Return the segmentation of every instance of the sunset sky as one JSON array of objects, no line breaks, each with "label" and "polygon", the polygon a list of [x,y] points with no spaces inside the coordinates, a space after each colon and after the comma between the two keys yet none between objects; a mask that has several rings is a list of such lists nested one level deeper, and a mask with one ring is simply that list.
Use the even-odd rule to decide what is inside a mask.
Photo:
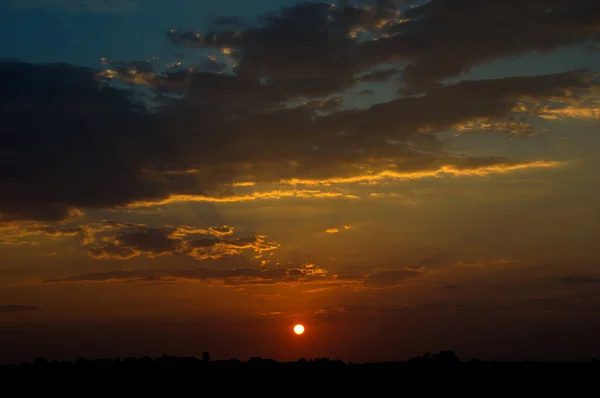
[{"label": "sunset sky", "polygon": [[[7,0],[0,2],[0,222],[0,363],[26,361],[42,356],[53,359],[172,355],[199,356],[206,350],[216,359],[266,357],[282,360],[325,356],[349,361],[400,360],[428,351],[453,350],[462,358],[576,360],[600,357],[600,16],[599,0],[376,0],[297,3],[289,0]],[[298,322],[307,328],[301,337],[291,332]]]}]

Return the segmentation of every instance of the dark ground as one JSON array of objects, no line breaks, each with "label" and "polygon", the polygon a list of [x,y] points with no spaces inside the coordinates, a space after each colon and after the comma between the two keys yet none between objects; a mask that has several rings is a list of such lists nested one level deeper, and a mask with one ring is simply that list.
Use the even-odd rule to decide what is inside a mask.
[{"label": "dark ground", "polygon": [[498,362],[475,360],[461,361],[451,350],[433,355],[426,354],[403,362],[365,363],[357,364],[323,358],[281,363],[271,359],[253,358],[245,362],[237,360],[212,361],[206,352],[204,358],[162,356],[157,358],[98,359],[92,360],[81,358],[73,362],[59,362],[39,358],[30,363],[0,366],[0,381],[5,385],[17,383],[23,393],[58,389],[64,392],[74,389],[80,395],[95,395],[106,388],[114,395],[128,391],[138,394],[157,393],[166,387],[171,396],[180,388],[188,394],[190,385],[198,395],[224,395],[275,392],[279,395],[335,395],[364,396],[397,395],[410,391],[426,395],[444,393],[458,389],[463,393],[474,393],[481,396],[509,395],[557,395],[577,396],[588,395],[597,396],[600,379],[600,362],[596,360],[575,363],[511,362]]}]

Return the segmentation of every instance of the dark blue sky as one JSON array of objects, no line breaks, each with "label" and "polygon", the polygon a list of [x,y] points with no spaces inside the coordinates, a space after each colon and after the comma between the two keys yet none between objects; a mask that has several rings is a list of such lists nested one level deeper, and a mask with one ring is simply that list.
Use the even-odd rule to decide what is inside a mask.
[{"label": "dark blue sky", "polygon": [[[203,31],[206,26],[207,14],[223,16],[235,16],[246,15],[252,17],[295,2],[288,0],[263,0],[255,1],[233,0],[210,1],[204,0],[156,0],[138,1],[135,7],[121,11],[103,10],[97,6],[86,9],[73,9],[73,4],[80,3],[80,0],[66,0],[54,2],[37,1],[33,0],[21,2],[16,0],[13,7],[9,6],[0,14],[0,56],[4,58],[15,58],[28,62],[66,62],[78,65],[98,66],[100,57],[120,60],[145,59],[158,56],[162,58],[181,52],[168,42],[166,32],[173,28]],[[128,2],[116,0],[113,4]]]},{"label": "dark blue sky", "polygon": [[[102,0],[82,2],[89,6],[77,6],[81,0],[14,0],[0,12],[0,57],[16,59],[26,62],[42,63],[64,62],[76,65],[98,67],[101,57],[116,60],[143,60],[159,56],[164,62],[170,62],[176,54],[199,54],[171,45],[165,33],[172,29],[205,31],[208,16],[247,16],[250,20],[258,16],[298,2],[293,0],[259,0],[255,1],[233,0],[212,1],[208,0]],[[600,52],[582,51],[580,47],[568,47],[540,55],[535,53],[499,59],[473,68],[468,74],[473,78],[484,78],[520,75],[539,75],[600,65]]]}]

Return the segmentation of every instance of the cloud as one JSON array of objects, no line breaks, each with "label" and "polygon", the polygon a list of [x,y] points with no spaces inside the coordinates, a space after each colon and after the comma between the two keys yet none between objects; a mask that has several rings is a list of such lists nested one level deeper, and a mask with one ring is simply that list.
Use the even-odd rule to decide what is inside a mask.
[{"label": "cloud", "polygon": [[210,232],[215,235],[218,236],[227,236],[232,235],[234,231],[233,227],[227,226],[219,226],[215,227],[209,227]]},{"label": "cloud", "polygon": [[295,283],[306,283],[329,282],[335,279],[326,272],[326,271],[312,264],[305,264],[295,268],[263,269],[252,269],[248,268],[224,270],[216,270],[197,267],[195,268],[133,271],[114,271],[110,272],[84,275],[46,280],[45,283],[73,282],[101,282],[112,281],[129,282],[133,281],[145,282],[150,280],[154,282],[163,280],[170,281],[176,280],[187,281],[219,282],[229,286],[252,285],[268,285],[282,283],[286,284]]},{"label": "cloud", "polygon": [[242,238],[234,236],[232,227],[212,227],[207,230],[195,229],[187,227],[169,227],[153,228],[142,225],[132,227],[126,226],[99,237],[95,236],[92,242],[86,245],[88,252],[93,258],[118,259],[127,259],[141,256],[149,258],[155,258],[159,256],[182,254],[199,260],[216,259],[224,257],[241,255],[246,252],[252,252],[255,257],[259,257],[265,252],[276,250],[280,245],[270,241],[263,235],[258,235]]},{"label": "cloud", "polygon": [[262,313],[258,313],[259,316],[279,316],[283,314],[282,312],[276,311],[272,311],[274,312]]},{"label": "cloud", "polygon": [[466,124],[456,126],[457,131],[461,134],[464,133],[468,133],[495,132],[521,136],[533,136],[537,135],[536,128],[532,125],[524,122],[508,121],[503,121],[501,122],[495,122],[491,123],[485,122],[470,122]]},{"label": "cloud", "polygon": [[577,105],[560,108],[553,108],[547,107],[540,111],[539,117],[552,120],[557,119],[589,119],[596,120],[600,119],[600,106],[596,105],[590,106],[584,106]]},{"label": "cloud", "polygon": [[560,280],[561,284],[574,285],[589,285],[600,284],[600,278],[596,277],[582,276],[568,276],[570,277],[565,277]]},{"label": "cloud", "polygon": [[[416,133],[439,133],[472,122],[501,122],[511,115],[515,106],[524,101],[539,101],[558,100],[571,101],[579,95],[585,95],[583,90],[593,85],[594,75],[584,71],[574,71],[550,75],[531,77],[518,77],[460,82],[431,89],[427,94],[422,96],[401,98],[384,103],[376,104],[366,110],[354,110],[336,113],[316,120],[322,127],[322,131],[345,131],[339,140],[349,145],[353,139],[359,139],[368,133],[372,133],[373,143],[379,146],[380,152],[385,148],[377,140],[393,140],[402,142],[408,138],[417,139]],[[423,143],[416,141],[420,147]]]},{"label": "cloud", "polygon": [[44,283],[116,282],[125,283],[161,283],[194,282],[220,283],[226,286],[290,284],[305,284],[317,286],[305,292],[313,292],[333,288],[348,288],[354,290],[390,289],[400,287],[405,280],[422,275],[422,271],[409,269],[392,270],[364,275],[341,273],[331,273],[327,270],[316,265],[307,263],[296,267],[262,268],[210,269],[201,267],[189,268],[156,269],[136,270],[122,270],[99,273],[78,275],[44,280]]},{"label": "cloud", "polygon": [[251,253],[256,258],[260,258],[264,253],[276,250],[281,246],[277,243],[270,241],[266,235],[259,234],[247,237],[239,237],[234,234],[234,228],[230,226],[212,226],[206,229],[182,225],[178,226],[150,226],[143,224],[105,220],[101,222],[83,224],[74,226],[64,225],[31,223],[27,225],[16,224],[11,227],[0,228],[0,243],[9,244],[21,244],[32,243],[31,237],[44,237],[48,239],[69,238],[79,238],[81,247],[94,259],[103,259],[126,260],[136,257],[156,258],[161,256],[176,255],[189,256],[197,260],[214,259]]},{"label": "cloud", "polygon": [[406,280],[412,277],[416,277],[422,273],[422,271],[408,268],[401,270],[394,270],[378,272],[368,275],[364,281],[364,284],[369,287],[378,288],[386,288],[395,287],[400,285]]},{"label": "cloud", "polygon": [[586,313],[592,316],[596,315],[600,309],[600,297],[595,291],[594,293],[582,294],[567,294],[543,297],[522,300],[518,305],[519,309],[530,308],[540,311],[550,312],[555,314],[560,312],[572,315],[578,313]]},{"label": "cloud", "polygon": [[459,289],[459,286],[455,285],[441,285],[443,286],[439,286],[438,289],[447,290],[452,290]]},{"label": "cloud", "polygon": [[0,269],[0,275],[19,275],[27,273],[29,271],[26,269],[18,268],[15,268],[11,269]]},{"label": "cloud", "polygon": [[[485,176],[494,173],[503,173],[526,169],[559,167],[565,164],[564,162],[543,161],[521,162],[513,162],[506,160],[492,158],[490,159],[464,159],[464,163],[460,165],[447,165],[435,170],[411,172],[399,172],[391,170],[385,170],[377,173],[360,175],[343,178],[333,178],[321,180],[311,180],[295,179],[287,181],[281,181],[281,183],[293,185],[308,185],[306,186],[357,183],[372,183],[387,180],[410,180],[447,175],[456,176]],[[486,161],[490,164],[485,166]]]},{"label": "cloud", "polygon": [[502,57],[523,54],[535,51],[549,51],[560,47],[597,41],[597,20],[600,10],[595,0],[581,0],[575,3],[569,0],[534,0],[525,5],[497,0],[436,0],[423,3],[383,0],[367,6],[335,6],[325,3],[303,3],[264,15],[257,26],[233,27],[229,25],[213,26],[206,33],[172,30],[167,34],[173,44],[194,48],[226,48],[237,63],[236,73],[247,78],[266,78],[275,83],[288,88],[292,95],[320,95],[340,91],[362,80],[383,81],[398,72],[396,68],[373,70],[378,66],[393,63],[403,63],[407,65],[401,73],[404,82],[410,90],[424,90],[447,78],[457,76],[469,71],[472,66]]},{"label": "cloud", "polygon": [[408,10],[403,15],[403,23],[391,26],[388,30],[392,35],[366,44],[363,49],[363,56],[379,61],[400,61],[409,63],[403,73],[403,80],[408,86],[418,89],[430,86],[436,82],[468,72],[473,65],[484,63],[500,57],[511,56],[537,51],[550,51],[559,47],[596,41],[598,32],[597,19],[600,12],[597,2],[590,0],[584,0],[574,3],[568,0],[537,0],[521,4],[497,0],[434,0]]},{"label": "cloud", "polygon": [[359,308],[354,306],[348,306],[337,305],[333,306],[316,309],[315,314],[321,314],[342,313],[356,312],[360,309]]},{"label": "cloud", "polygon": [[319,199],[328,198],[339,198],[356,199],[356,196],[337,192],[325,192],[318,190],[275,190],[263,192],[257,191],[250,194],[235,194],[218,197],[213,197],[201,195],[173,195],[164,199],[152,201],[136,201],[125,206],[128,208],[138,208],[178,203],[202,202],[217,203],[231,203],[261,200],[276,200],[284,198],[315,198]]},{"label": "cloud", "polygon": [[[93,246],[89,247],[89,254],[94,258],[103,258],[126,259],[138,256],[144,256],[150,258],[154,258],[163,255],[169,255],[175,253],[177,250],[176,240],[169,238],[167,231],[161,229],[151,228],[138,229],[130,232],[124,232],[114,236],[106,237],[101,245]],[[105,242],[110,239],[113,241]]]},{"label": "cloud", "polygon": [[90,70],[63,65],[35,65],[0,61],[0,85],[4,88],[0,92],[0,122],[1,128],[0,166],[5,171],[0,176],[0,182],[3,186],[3,195],[0,201],[0,221],[23,220],[53,221],[66,219],[76,213],[78,207],[110,207],[136,198],[161,196],[165,190],[165,185],[144,179],[141,171],[145,162],[160,150],[159,138],[149,116],[143,112],[143,107],[135,103],[128,92],[107,87],[101,87]]},{"label": "cloud", "polygon": [[[329,95],[366,79],[377,80],[402,71],[382,64],[389,58],[384,51],[405,52],[407,35],[428,40],[409,40],[408,49],[420,42],[424,50],[418,52],[413,69],[428,64],[426,48],[438,45],[420,28],[440,19],[438,13],[451,7],[448,2],[437,0],[432,4],[399,11],[392,1],[383,1],[376,7],[342,9],[325,4],[306,3],[263,17],[260,25],[239,31],[239,24],[214,23],[214,34],[201,35],[191,32],[170,32],[170,39],[178,45],[231,50],[229,56],[239,64],[231,73],[215,73],[194,68],[156,72],[152,62],[107,62],[104,72],[65,65],[35,65],[16,62],[0,62],[0,142],[1,222],[26,221],[53,222],[71,219],[89,209],[130,209],[184,202],[228,203],[285,198],[308,199],[357,198],[345,192],[284,188],[291,185],[321,185],[366,183],[444,176],[476,176],[561,165],[549,159],[516,160],[497,157],[459,156],[449,152],[437,134],[474,123],[527,134],[527,126],[510,122],[516,106],[526,102],[575,101],[594,84],[595,75],[580,70],[544,76],[472,81],[432,86],[423,95],[399,98],[362,109],[341,108],[339,97]],[[553,0],[553,11],[539,18],[556,18],[558,10],[583,19],[578,25],[561,21],[580,33],[594,8],[585,1],[563,11],[564,2]],[[161,105],[151,107],[132,89],[115,88],[105,80],[110,74],[128,84],[147,86]],[[477,3],[463,0],[463,7],[451,8],[459,21],[463,12],[470,24],[475,11],[491,15]],[[109,246],[105,250],[127,258],[133,252]],[[492,2],[504,15],[517,9]],[[357,27],[381,38],[360,38]],[[454,20],[446,17],[442,25],[462,29]],[[437,26],[429,33],[437,38]],[[176,90],[182,98],[169,95]],[[578,33],[564,33],[574,39]],[[529,5],[525,14],[535,12]],[[539,0],[536,7],[546,4]]]},{"label": "cloud", "polygon": [[326,229],[325,232],[329,234],[334,234],[338,233],[342,231],[347,231],[353,229],[352,225],[343,225],[343,226],[339,228],[335,227]]},{"label": "cloud", "polygon": [[0,313],[25,312],[39,310],[40,308],[41,307],[29,305],[0,305]]},{"label": "cloud", "polygon": [[55,239],[78,236],[85,231],[80,228],[75,226],[55,225],[35,223],[8,223],[4,224],[0,224],[0,245],[10,245],[35,244],[39,243],[34,238],[44,237],[48,239]]}]

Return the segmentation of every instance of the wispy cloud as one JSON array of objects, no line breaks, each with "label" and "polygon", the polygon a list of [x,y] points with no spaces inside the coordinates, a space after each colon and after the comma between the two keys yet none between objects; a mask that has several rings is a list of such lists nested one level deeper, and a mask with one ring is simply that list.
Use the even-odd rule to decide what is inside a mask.
[{"label": "wispy cloud", "polygon": [[28,312],[31,311],[39,310],[40,308],[41,307],[30,305],[0,305],[0,313]]},{"label": "wispy cloud", "polygon": [[600,119],[600,105],[594,105],[586,106],[576,105],[562,108],[551,108],[547,107],[540,111],[539,117],[552,120],[559,119],[587,119],[596,120]]},{"label": "wispy cloud", "polygon": [[[326,192],[318,190],[273,190],[262,192],[258,191],[250,194],[233,194],[221,197],[214,197],[202,195],[173,195],[167,198],[153,201],[146,201],[132,202],[125,207],[130,208],[137,208],[164,205],[178,203],[203,202],[216,203],[231,203],[252,201],[259,200],[277,200],[285,198],[318,199],[336,198],[353,199],[357,199],[358,196],[336,192]],[[244,185],[255,183],[243,183]]]},{"label": "wispy cloud", "polygon": [[567,277],[561,278],[560,282],[567,285],[591,285],[600,284],[600,277],[580,276],[571,276]]},{"label": "wispy cloud", "polygon": [[320,180],[301,179],[281,180],[283,184],[312,186],[319,185],[329,186],[335,184],[366,183],[375,183],[387,180],[412,180],[417,179],[447,176],[485,176],[496,173],[506,173],[521,170],[543,168],[552,168],[566,165],[566,162],[552,161],[533,161],[531,162],[514,163],[516,162],[501,163],[471,167],[467,164],[462,166],[452,165],[445,165],[438,169],[434,170],[411,172],[401,172],[390,170],[385,170],[377,173],[360,175],[343,178],[332,178]]},{"label": "wispy cloud", "polygon": [[364,274],[331,273],[317,265],[308,263],[296,267],[276,268],[244,268],[220,270],[199,267],[193,268],[152,269],[131,271],[112,271],[101,273],[79,275],[45,280],[44,283],[88,283],[92,282],[139,283],[175,283],[194,282],[217,283],[223,286],[247,286],[274,285],[278,284],[289,285],[294,284],[311,285],[307,292],[313,292],[317,289],[346,288],[355,291],[379,289],[391,289],[401,287],[406,280],[422,275],[422,271],[409,269],[394,270]]}]

